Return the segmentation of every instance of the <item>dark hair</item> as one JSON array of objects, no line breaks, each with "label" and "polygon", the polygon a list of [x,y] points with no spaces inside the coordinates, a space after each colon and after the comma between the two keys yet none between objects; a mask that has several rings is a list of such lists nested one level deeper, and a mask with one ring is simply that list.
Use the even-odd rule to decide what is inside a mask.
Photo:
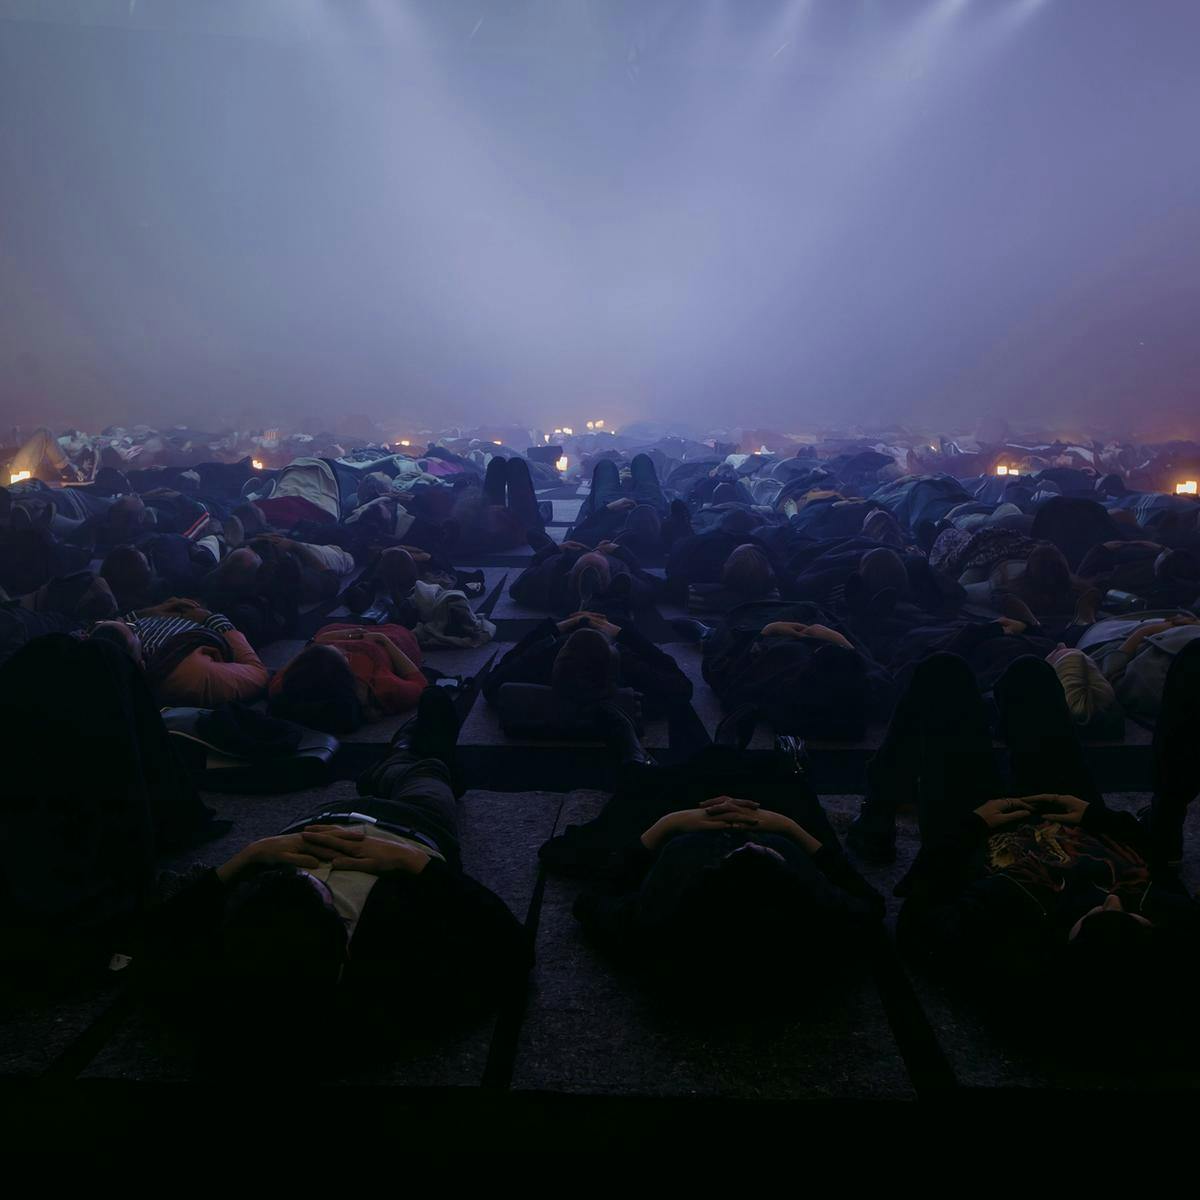
[{"label": "dark hair", "polygon": [[132,660],[128,638],[116,626],[123,623],[116,619],[108,618],[96,624],[89,633],[89,640],[108,644],[118,649],[123,656]]},{"label": "dark hair", "polygon": [[1051,543],[1035,547],[1026,562],[1025,571],[1013,581],[1009,589],[1021,598],[1036,615],[1064,613],[1074,609],[1077,589],[1068,562],[1061,549]]},{"label": "dark hair", "polygon": [[730,554],[722,570],[722,585],[747,597],[757,597],[765,595],[773,586],[774,577],[770,562],[765,552],[760,547],[747,543],[736,547]]},{"label": "dark hair", "polygon": [[114,547],[105,557],[99,574],[108,584],[121,608],[128,608],[145,595],[153,579],[153,571],[145,554],[132,545],[125,544]]},{"label": "dark hair", "polygon": [[619,662],[613,648],[603,633],[592,628],[579,628],[573,632],[559,650],[553,663],[551,679],[555,699],[582,708],[592,707],[612,697],[617,690]]},{"label": "dark hair", "polygon": [[[760,1014],[772,1009],[796,1011],[802,993],[822,982],[834,983],[833,954],[849,952],[849,947],[823,913],[820,904],[791,866],[772,855],[742,849],[700,869],[666,904],[642,929],[653,981],[672,994],[719,996],[750,1005]],[[667,849],[686,855],[685,838],[679,838]]]},{"label": "dark hair", "polygon": [[356,679],[348,663],[336,648],[318,644],[307,647],[285,668],[278,689],[271,695],[269,707],[271,714],[330,734],[352,733],[364,723],[364,715],[357,694]]},{"label": "dark hair", "polygon": [[312,884],[294,868],[283,866],[253,870],[233,885],[227,898],[222,925],[206,962],[195,964],[202,969],[194,998],[181,997],[179,1015],[192,1024],[215,1056],[234,1058],[251,1052],[263,1066],[286,1068],[287,1054],[294,1054],[296,1038],[328,1024],[335,1009],[339,977],[346,958],[347,936],[343,921]]}]

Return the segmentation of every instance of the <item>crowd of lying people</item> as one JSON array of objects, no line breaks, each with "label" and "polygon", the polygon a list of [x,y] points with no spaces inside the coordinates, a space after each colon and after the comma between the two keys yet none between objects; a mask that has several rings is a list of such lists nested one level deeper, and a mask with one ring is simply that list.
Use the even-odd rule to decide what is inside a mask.
[{"label": "crowd of lying people", "polygon": [[[0,848],[11,955],[75,963],[130,945],[148,994],[174,1013],[229,1013],[224,1030],[302,1010],[304,1022],[348,996],[358,1012],[454,1015],[519,992],[533,951],[517,917],[464,870],[456,818],[458,712],[423,660],[431,648],[484,646],[496,629],[478,610],[486,557],[528,548],[509,595],[545,617],[489,667],[481,691],[513,738],[602,740],[621,771],[603,814],[544,845],[543,866],[587,881],[575,911],[586,932],[662,986],[726,988],[788,1005],[797,978],[833,979],[867,953],[885,909],[869,873],[894,859],[897,809],[915,804],[922,850],[900,885],[899,946],[918,962],[982,978],[1076,970],[1095,980],[1148,973],[1196,954],[1200,907],[1179,881],[1185,814],[1200,785],[1200,504],[1194,496],[1131,490],[1119,473],[1077,463],[995,473],[993,455],[940,456],[941,470],[912,473],[878,448],[741,454],[664,438],[639,446],[596,437],[574,446],[582,501],[574,525],[556,542],[543,492],[564,484],[554,457],[487,443],[423,449],[374,446],[262,468],[248,458],[126,470],[96,458],[69,473],[57,438],[21,450],[33,467],[0,495],[0,701],[11,769]],[[224,749],[270,760],[312,730],[339,738],[392,714],[414,715],[358,784],[358,804],[315,811],[166,897],[156,890],[155,865],[164,854],[223,834],[168,734],[163,715],[198,710]],[[725,714],[708,745],[688,761],[658,762],[644,744],[644,723],[688,707],[695,685],[676,660],[639,629],[639,613],[656,606],[674,610],[673,640],[699,644],[703,677]],[[876,741],[864,802],[843,849],[803,769],[808,743]],[[1132,724],[1152,731],[1153,799],[1140,815],[1112,810],[1086,762],[1087,742],[1120,742]],[[285,638],[307,644],[273,672],[259,655]],[[776,736],[774,753],[749,749],[763,724]]]}]

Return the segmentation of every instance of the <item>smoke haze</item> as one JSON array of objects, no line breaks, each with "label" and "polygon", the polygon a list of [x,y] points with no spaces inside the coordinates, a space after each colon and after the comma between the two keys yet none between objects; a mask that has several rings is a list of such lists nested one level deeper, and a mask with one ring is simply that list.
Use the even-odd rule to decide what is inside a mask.
[{"label": "smoke haze", "polygon": [[990,412],[1020,424],[1098,426],[1171,436],[1200,433],[1200,306],[1199,5],[1192,0],[392,0],[183,4],[176,0],[0,0],[0,417],[89,427],[140,420],[208,427],[274,422],[336,429],[347,416],[442,425],[505,418],[548,426],[592,416],[686,422],[694,428],[900,422],[961,430]]}]

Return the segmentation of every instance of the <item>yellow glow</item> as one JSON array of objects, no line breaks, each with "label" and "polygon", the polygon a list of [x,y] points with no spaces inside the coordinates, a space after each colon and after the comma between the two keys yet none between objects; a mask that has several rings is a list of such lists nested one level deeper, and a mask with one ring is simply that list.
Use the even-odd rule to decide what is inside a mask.
[{"label": "yellow glow", "polygon": [[1007,476],[1010,472],[1008,466],[1004,465],[998,465],[996,468],[996,476]]},{"label": "yellow glow", "polygon": [[502,445],[502,441],[500,440],[493,440],[493,444],[494,444],[498,446]]},{"label": "yellow glow", "polygon": [[561,432],[565,435],[569,436],[573,435],[573,429],[570,427],[563,427]]},{"label": "yellow glow", "polygon": [[603,429],[605,425],[605,421],[602,419],[597,419],[594,424],[596,429]]},{"label": "yellow glow", "polygon": [[548,444],[550,440],[550,434],[544,434],[544,441],[547,445]]},{"label": "yellow glow", "polygon": [[399,443],[401,446],[406,447],[410,446],[411,442],[407,439],[401,439]]},{"label": "yellow glow", "polygon": [[264,469],[264,465],[262,461],[257,459],[252,459],[252,468],[257,471],[260,471]]},{"label": "yellow glow", "polygon": [[556,464],[557,468],[560,472],[565,472],[569,465],[569,461],[568,456],[564,455],[558,459]]},{"label": "yellow glow", "polygon": [[31,471],[25,470],[10,474],[10,483],[14,484],[21,481],[29,479],[31,476]]},{"label": "yellow glow", "polygon": [[1176,494],[1185,495],[1197,495],[1198,489],[1198,481],[1194,480],[1189,480],[1176,485]]},{"label": "yellow glow", "polygon": [[588,421],[586,426],[588,430],[594,430],[595,426],[595,421]]}]

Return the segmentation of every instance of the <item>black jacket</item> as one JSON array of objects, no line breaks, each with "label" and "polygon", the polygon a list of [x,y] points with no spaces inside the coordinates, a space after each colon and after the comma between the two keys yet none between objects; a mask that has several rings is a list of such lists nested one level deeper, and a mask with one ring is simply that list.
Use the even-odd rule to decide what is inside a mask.
[{"label": "black jacket", "polygon": [[[690,702],[693,684],[673,659],[632,627],[624,627],[614,642],[620,659],[619,685],[633,689],[643,696],[643,711],[649,714],[664,713],[673,706]],[[502,686],[507,683],[551,685],[554,659],[569,635],[559,633],[555,620],[547,618],[518,643],[493,667],[483,687],[485,698],[494,704]]]},{"label": "black jacket", "polygon": [[[500,898],[470,877],[433,858],[418,875],[395,872],[380,877],[369,894],[351,940],[342,986],[349,996],[398,1016],[428,1020],[455,1019],[492,1008],[512,993],[533,962],[529,936]],[[194,982],[223,919],[227,890],[213,869],[148,915],[146,941],[147,977],[153,992],[161,999],[178,1005]]]},{"label": "black jacket", "polygon": [[[1034,969],[1055,946],[1062,944],[1074,922],[1104,900],[1105,892],[1082,879],[1049,899],[1002,872],[989,873],[985,867],[990,829],[973,811],[939,840],[923,846],[899,890],[907,896],[898,923],[898,936],[905,949],[933,965],[941,963],[969,970],[975,967]],[[1125,907],[1148,918],[1162,931],[1188,940],[1193,946],[1200,932],[1200,905],[1191,899],[1172,872],[1155,868],[1140,891],[1137,904]],[[1131,813],[1116,811],[1094,802],[1086,808],[1081,827],[1094,835],[1116,842],[1145,857],[1150,853],[1143,826]]]}]

